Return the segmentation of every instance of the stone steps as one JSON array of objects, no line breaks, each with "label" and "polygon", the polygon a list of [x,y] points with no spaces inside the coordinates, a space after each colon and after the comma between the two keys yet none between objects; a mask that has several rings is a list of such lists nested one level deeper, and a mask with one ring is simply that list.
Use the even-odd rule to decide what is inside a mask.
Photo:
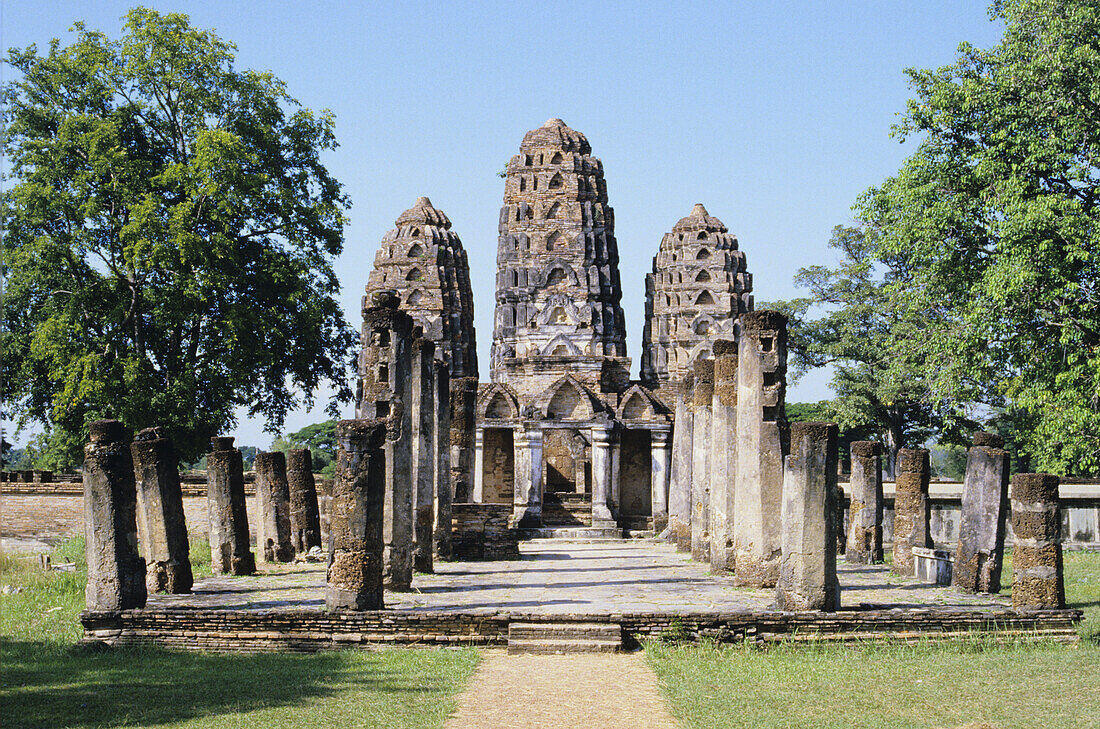
[{"label": "stone steps", "polygon": [[578,527],[591,525],[591,499],[584,494],[558,494],[549,492],[544,494],[541,515],[543,526],[561,526]]},{"label": "stone steps", "polygon": [[588,526],[576,527],[566,527],[544,526],[544,527],[520,529],[518,535],[521,540],[546,539],[552,539],[568,541],[621,541],[623,537],[623,529],[616,527],[592,527]]},{"label": "stone steps", "polygon": [[508,653],[534,653],[553,654],[576,653],[608,653],[622,651],[622,629],[620,623],[599,623],[562,621],[533,623],[515,622],[509,624]]}]

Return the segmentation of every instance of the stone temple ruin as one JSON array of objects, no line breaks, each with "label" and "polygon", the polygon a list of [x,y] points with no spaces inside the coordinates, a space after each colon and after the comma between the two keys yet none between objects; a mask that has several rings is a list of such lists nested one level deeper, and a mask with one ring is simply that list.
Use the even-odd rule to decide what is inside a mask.
[{"label": "stone temple ruin", "polygon": [[[643,534],[672,542],[715,575],[773,601],[762,612],[587,614],[571,618],[604,634],[646,636],[685,623],[746,640],[753,631],[864,634],[1012,626],[1069,636],[1080,611],[1064,611],[1058,478],[1020,473],[1012,481],[1012,527],[1024,546],[1013,566],[1014,601],[1030,615],[1007,614],[863,612],[839,617],[842,605],[837,553],[866,573],[885,558],[881,447],[868,441],[851,444],[852,470],[847,496],[838,483],[836,424],[786,422],[787,319],[777,311],[755,311],[746,258],[726,226],[699,203],[662,238],[645,283],[646,313],[638,381],[630,379],[614,223],[601,164],[584,135],[553,119],[526,134],[507,171],[499,231],[490,381],[479,384],[469,263],[447,216],[421,196],[384,236],[366,287],[355,418],[338,424],[337,476],[325,495],[313,484],[307,451],[257,457],[257,550],[252,553],[240,453],[229,438],[214,438],[207,476],[209,534],[215,572],[239,575],[274,569],[319,546],[328,552],[323,599],[331,614],[291,611],[271,617],[278,630],[261,629],[264,618],[221,611],[151,615],[151,622],[181,620],[188,634],[221,647],[227,625],[297,649],[361,639],[356,631],[412,642],[497,644],[514,626],[508,613],[488,603],[447,618],[429,610],[379,613],[390,599],[415,592],[414,573],[441,572],[437,579],[454,579],[442,562],[518,558],[521,537],[613,538]],[[150,591],[187,592],[191,585],[178,480],[153,477],[175,469],[170,448],[151,449],[160,431],[141,433],[132,453],[120,423],[103,421],[92,425],[84,483],[89,554],[88,635],[149,635],[141,612]],[[928,451],[902,451],[892,532],[895,573],[973,593],[998,592],[1009,505],[1008,455],[998,437],[979,432],[971,449],[963,495],[959,545],[954,555],[936,550],[931,539]],[[795,614],[830,614],[818,624]],[[523,621],[555,620],[522,613]],[[621,631],[604,624],[621,618]]]}]

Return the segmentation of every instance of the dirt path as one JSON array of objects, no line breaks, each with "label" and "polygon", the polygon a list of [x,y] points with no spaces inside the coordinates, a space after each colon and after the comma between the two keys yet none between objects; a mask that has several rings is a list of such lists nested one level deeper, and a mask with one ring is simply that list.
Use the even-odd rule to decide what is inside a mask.
[{"label": "dirt path", "polygon": [[626,727],[633,729],[678,729],[678,725],[668,712],[658,687],[657,679],[641,654],[508,655],[503,651],[489,651],[471,679],[469,686],[460,697],[457,711],[445,724],[445,729],[595,729]]}]

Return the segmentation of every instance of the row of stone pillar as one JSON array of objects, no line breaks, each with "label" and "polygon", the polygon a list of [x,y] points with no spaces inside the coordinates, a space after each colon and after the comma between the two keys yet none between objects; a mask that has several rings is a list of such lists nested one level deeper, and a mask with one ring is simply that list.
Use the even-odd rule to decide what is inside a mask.
[{"label": "row of stone pillar", "polygon": [[786,317],[775,311],[759,311],[743,314],[739,320],[739,335],[736,341],[717,340],[713,345],[714,359],[696,359],[693,373],[683,382],[676,396],[667,536],[696,559],[709,562],[714,571],[732,573],[738,585],[774,587],[778,578],[781,552],[780,508],[783,484],[783,460],[789,446],[783,420],[786,364]]},{"label": "row of stone pillar", "polygon": [[[358,420],[386,422],[383,447],[384,478],[382,522],[382,568],[385,587],[395,590],[410,590],[413,571],[433,572],[435,559],[451,559],[451,517],[454,492],[452,458],[457,458],[460,470],[470,459],[469,449],[473,436],[471,419],[477,390],[464,377],[453,396],[447,366],[435,358],[435,343],[425,338],[409,316],[398,309],[399,301],[392,292],[383,291],[364,298],[362,339],[359,366]],[[457,428],[452,428],[452,413],[462,419]],[[469,489],[468,478],[463,480],[463,489]]]},{"label": "row of stone pillar", "polygon": [[[89,570],[86,601],[89,610],[116,610],[143,606],[149,592],[185,593],[191,590],[193,580],[177,458],[173,444],[160,427],[141,430],[131,443],[122,424],[111,419],[92,423],[84,463],[85,531]],[[295,554],[321,545],[318,505],[309,450],[291,450],[289,469],[282,453],[264,453],[257,456],[258,543],[267,561],[291,561]],[[213,452],[208,455],[207,494],[212,568],[218,573],[252,574],[255,569],[245,505],[243,461],[240,451],[232,447],[233,438],[213,438]]]}]

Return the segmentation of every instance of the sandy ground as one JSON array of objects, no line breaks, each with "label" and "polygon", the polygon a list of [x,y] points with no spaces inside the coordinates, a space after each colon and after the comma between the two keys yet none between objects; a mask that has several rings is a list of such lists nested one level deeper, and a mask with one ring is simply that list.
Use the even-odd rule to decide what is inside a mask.
[{"label": "sandy ground", "polygon": [[669,713],[660,692],[656,676],[647,665],[643,654],[510,655],[502,651],[489,651],[471,679],[468,689],[460,696],[457,711],[444,725],[446,729],[565,729],[629,727],[633,729],[675,729],[679,726]]}]

